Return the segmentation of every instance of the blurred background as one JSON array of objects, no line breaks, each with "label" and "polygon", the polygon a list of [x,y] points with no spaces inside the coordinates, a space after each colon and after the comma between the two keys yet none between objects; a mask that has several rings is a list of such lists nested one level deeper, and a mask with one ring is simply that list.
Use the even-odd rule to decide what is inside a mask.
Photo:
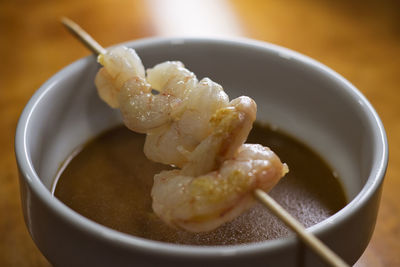
[{"label": "blurred background", "polygon": [[382,119],[388,135],[390,159],[376,228],[370,244],[355,266],[400,266],[400,102],[400,1],[396,0],[349,0],[300,0],[263,1],[259,0],[147,0],[57,0],[0,0],[0,214],[0,266],[46,266],[50,265],[40,253],[29,236],[23,221],[20,205],[18,180],[13,145],[16,124],[23,107],[37,88],[52,75],[66,65],[90,53],[65,30],[58,21],[61,16],[66,16],[77,22],[103,45],[107,46],[130,40],[154,36],[189,36],[246,37],[278,44],[305,54],[331,67],[350,81],[368,98]]}]

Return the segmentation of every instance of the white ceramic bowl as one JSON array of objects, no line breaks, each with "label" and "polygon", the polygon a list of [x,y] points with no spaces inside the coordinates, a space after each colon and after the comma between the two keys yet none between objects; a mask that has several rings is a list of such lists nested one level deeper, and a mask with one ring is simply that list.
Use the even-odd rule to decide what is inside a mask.
[{"label": "white ceramic bowl", "polygon": [[[126,44],[136,49],[147,68],[166,60],[180,60],[200,78],[207,76],[222,85],[231,98],[241,95],[248,95],[258,102],[258,121],[271,123],[305,142],[325,158],[341,177],[350,203],[334,215],[309,229],[352,265],[359,258],[370,240],[376,220],[382,184],[388,160],[387,142],[383,126],[372,106],[358,90],[342,77],[327,67],[307,57],[287,49],[266,43],[249,40],[184,39],[163,39],[155,38],[131,42]],[[23,111],[17,127],[15,151],[19,169],[22,205],[26,225],[34,241],[48,260],[56,266],[192,266],[312,266],[321,264],[320,260],[294,236],[255,244],[213,247],[182,246],[151,241],[118,232],[98,224],[78,214],[53,197],[50,191],[56,173],[60,165],[74,149],[104,130],[121,122],[119,113],[110,109],[98,98],[93,82],[95,74],[99,67],[94,56],[89,56],[71,64],[49,79],[33,96]]]}]

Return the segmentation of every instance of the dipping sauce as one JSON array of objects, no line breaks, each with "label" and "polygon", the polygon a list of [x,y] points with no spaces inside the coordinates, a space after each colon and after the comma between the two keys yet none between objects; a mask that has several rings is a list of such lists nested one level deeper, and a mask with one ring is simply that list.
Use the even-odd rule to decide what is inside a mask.
[{"label": "dipping sauce", "polygon": [[[96,222],[119,231],[143,238],[172,243],[196,245],[228,245],[257,242],[284,237],[290,234],[290,230],[262,205],[258,203],[252,208],[231,222],[225,224],[215,230],[205,233],[192,233],[172,228],[162,222],[152,211],[150,194],[154,175],[170,167],[149,161],[143,153],[145,135],[134,133],[123,126],[119,126],[104,133],[87,144],[71,158],[67,166],[60,174],[55,186],[54,195],[72,209],[86,217]],[[287,135],[256,123],[253,128],[246,143],[258,143],[269,147],[289,166],[290,172],[268,193],[305,226],[309,227],[329,217],[346,205],[346,198],[341,184],[325,161],[302,143]]]}]

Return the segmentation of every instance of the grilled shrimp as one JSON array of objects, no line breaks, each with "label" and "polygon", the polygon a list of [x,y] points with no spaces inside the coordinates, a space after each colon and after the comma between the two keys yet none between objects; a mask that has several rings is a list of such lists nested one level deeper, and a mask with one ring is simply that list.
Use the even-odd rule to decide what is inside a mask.
[{"label": "grilled shrimp", "polygon": [[212,125],[213,131],[209,136],[202,141],[190,155],[187,162],[183,167],[181,172],[185,175],[196,176],[204,174],[214,170],[220,166],[225,160],[232,158],[238,149],[246,140],[248,135],[252,129],[252,125],[256,118],[256,113],[257,109],[256,104],[250,97],[242,96],[231,101],[228,106],[217,110],[210,120],[210,124]]},{"label": "grilled shrimp", "polygon": [[144,133],[150,130],[158,127],[170,121],[171,119],[170,114],[172,110],[180,101],[178,97],[166,94],[153,94],[151,85],[147,82],[143,65],[140,59],[134,50],[123,47],[118,47],[109,51],[104,55],[100,55],[98,60],[104,67],[96,74],[95,82],[99,95],[109,106],[120,109],[126,126],[135,132]]},{"label": "grilled shrimp", "polygon": [[107,66],[107,68],[101,68],[97,74],[95,80],[95,84],[97,88],[100,98],[113,108],[119,108],[118,97],[120,89],[125,82],[134,77],[141,79],[145,79],[145,72],[144,67],[140,59],[135,50],[121,46],[108,51],[105,55],[99,55],[98,60],[103,66]]},{"label": "grilled shrimp", "polygon": [[194,232],[209,231],[233,219],[250,207],[255,201],[251,193],[256,187],[268,192],[288,170],[286,164],[282,164],[278,157],[268,148],[257,144],[242,144],[234,157],[223,162],[219,169],[202,175],[196,176],[185,175],[182,170],[163,171],[155,176],[152,191],[153,202],[152,206],[154,211],[163,221],[172,226]]},{"label": "grilled shrimp", "polygon": [[213,114],[219,109],[225,107],[229,104],[229,98],[220,85],[207,78],[198,81],[195,75],[184,67],[183,63],[169,61],[156,65],[154,68],[147,70],[147,78],[142,63],[134,50],[118,47],[99,57],[99,62],[105,66],[98,72],[95,81],[100,97],[112,107],[120,109],[125,125],[133,131],[147,134],[144,151],[147,157],[154,161],[181,167],[188,161],[188,157],[201,141],[207,137],[213,130],[209,122]]},{"label": "grilled shrimp", "polygon": [[[171,120],[160,127],[147,132],[144,150],[147,157],[154,161],[166,164],[171,164],[181,168],[188,162],[188,157],[200,143],[213,132],[213,127],[209,122],[214,113],[219,109],[229,105],[229,98],[220,85],[207,78],[198,81],[192,78],[182,77],[175,75],[168,80],[166,78],[167,73],[164,69],[175,63],[167,62],[158,65],[148,71],[148,80],[154,84],[158,90],[161,90],[161,94],[165,93],[171,96],[179,95],[181,101],[171,113],[170,116]],[[181,73],[187,73],[188,71],[182,67],[175,71]]]},{"label": "grilled shrimp", "polygon": [[268,192],[288,170],[286,165],[281,163],[279,159],[269,148],[252,144],[243,144],[246,140],[256,116],[256,104],[251,98],[243,96],[231,101],[227,107],[217,110],[210,120],[214,130],[207,138],[202,141],[190,155],[189,160],[181,170],[164,171],[154,176],[154,184],[152,190],[153,210],[163,221],[172,226],[195,232],[210,231],[222,224],[235,218],[254,203],[252,192],[256,187]]},{"label": "grilled shrimp", "polygon": [[209,231],[234,218],[253,204],[252,192],[256,187],[268,192],[289,169],[269,148],[253,144],[244,144],[256,118],[256,104],[251,98],[243,96],[231,101],[220,85],[207,78],[198,81],[195,75],[184,67],[183,63],[176,61],[167,61],[145,71],[140,59],[133,49],[119,47],[109,51],[104,55],[100,55],[98,60],[104,67],[98,72],[95,81],[100,97],[111,107],[120,109],[125,125],[133,131],[146,134],[144,152],[149,159],[161,163],[173,165],[180,168],[155,174],[152,191],[153,207],[154,212],[169,225],[195,232]]}]

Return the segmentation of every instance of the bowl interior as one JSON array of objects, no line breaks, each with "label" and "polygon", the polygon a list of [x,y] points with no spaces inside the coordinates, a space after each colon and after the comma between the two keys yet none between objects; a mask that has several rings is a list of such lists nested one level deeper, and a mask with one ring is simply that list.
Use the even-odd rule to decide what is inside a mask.
[{"label": "bowl interior", "polygon": [[[353,199],[362,189],[371,175],[377,171],[379,158],[383,152],[379,142],[381,137],[375,113],[363,96],[348,82],[329,69],[304,56],[288,50],[270,45],[248,42],[232,42],[219,40],[169,40],[149,41],[145,40],[128,44],[137,50],[147,68],[166,60],[179,60],[199,78],[208,77],[222,85],[231,98],[246,94],[256,100],[258,107],[257,119],[262,122],[270,123],[303,141],[324,157],[337,173],[343,184],[349,200]],[[93,82],[95,74],[99,67],[93,55],[69,66],[50,79],[35,95],[30,103],[32,107],[27,126],[31,135],[26,136],[26,145],[34,169],[45,186],[50,190],[58,169],[71,152],[105,129],[121,122],[119,111],[111,109],[98,98]]]}]

